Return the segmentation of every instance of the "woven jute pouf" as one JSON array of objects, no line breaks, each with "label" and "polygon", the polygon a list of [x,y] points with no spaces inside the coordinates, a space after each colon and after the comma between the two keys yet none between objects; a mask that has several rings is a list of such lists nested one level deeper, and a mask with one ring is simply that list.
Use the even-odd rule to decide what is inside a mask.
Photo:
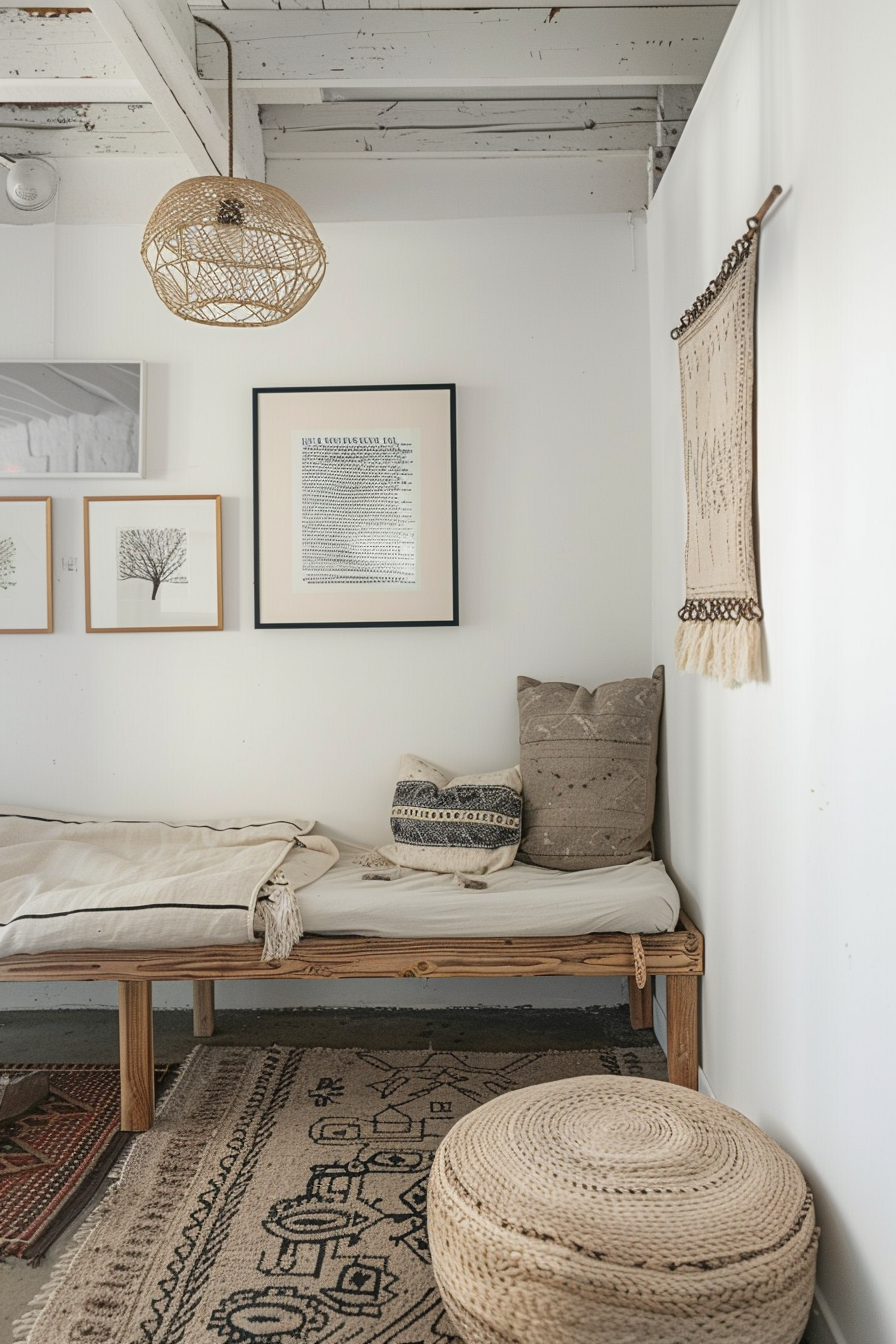
[{"label": "woven jute pouf", "polygon": [[456,1122],[438,1149],[430,1178],[428,1204],[429,1237],[436,1279],[449,1313],[466,1344],[683,1344],[709,1340],[737,1344],[798,1344],[807,1321],[813,1294],[817,1238],[812,1198],[797,1164],[773,1141],[740,1113],[684,1088],[645,1079],[585,1076],[523,1088],[492,1100]]}]

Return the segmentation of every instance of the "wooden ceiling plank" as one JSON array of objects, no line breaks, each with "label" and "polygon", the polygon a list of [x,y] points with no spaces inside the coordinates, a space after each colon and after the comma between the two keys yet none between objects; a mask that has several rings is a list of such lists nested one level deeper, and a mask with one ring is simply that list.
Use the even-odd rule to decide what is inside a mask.
[{"label": "wooden ceiling plank", "polygon": [[76,103],[81,101],[107,103],[142,103],[147,101],[147,95],[138,81],[131,79],[79,78],[14,78],[0,78],[0,102],[45,103]]},{"label": "wooden ceiling plank", "polygon": [[28,128],[55,134],[67,131],[81,131],[89,133],[168,134],[163,122],[151,103],[128,104],[79,102],[63,104],[0,103],[0,129],[7,130]]},{"label": "wooden ceiling plank", "polygon": [[[628,82],[624,85],[592,85],[583,87],[566,83],[561,86],[546,85],[518,87],[505,83],[493,88],[482,86],[467,88],[457,84],[448,89],[437,85],[417,86],[413,88],[378,84],[375,89],[343,86],[335,89],[323,87],[320,102],[329,103],[378,101],[384,104],[411,99],[422,102],[474,102],[563,100],[598,101],[608,99],[648,100],[653,107],[657,97],[657,84],[634,84]],[[260,104],[300,101],[282,82],[276,85],[261,86],[253,82]]]},{"label": "wooden ceiling plank", "polygon": [[659,114],[658,145],[675,145],[692,111],[700,91],[699,86],[678,86],[662,87],[658,89],[658,104]]},{"label": "wooden ceiling plank", "polygon": [[235,171],[238,176],[236,165],[239,161],[244,167],[244,175],[262,183],[266,180],[265,156],[260,119],[260,111],[257,97],[254,91],[234,88],[233,98],[234,153]]},{"label": "wooden ceiling plank", "polygon": [[[285,7],[281,0],[225,0],[203,0],[203,3],[193,5],[192,9],[195,14],[205,16],[216,22],[215,12],[227,11],[237,9],[247,9],[260,11],[275,10]],[[323,0],[315,0],[306,7],[316,9],[324,9]]]},{"label": "wooden ceiling plank", "polygon": [[310,132],[298,130],[268,130],[263,133],[267,159],[291,159],[353,157],[518,157],[535,154],[569,155],[637,152],[643,155],[655,140],[655,123],[635,124],[549,131],[521,128],[500,131],[484,129],[395,129],[387,130]]},{"label": "wooden ceiling plank", "polygon": [[23,10],[0,10],[0,79],[99,78],[128,79],[132,74],[117,48],[89,12],[54,11],[51,15],[33,13]]},{"label": "wooden ceiling plank", "polygon": [[[366,3],[361,0],[225,0],[209,0],[205,3],[192,5],[194,13],[202,13],[214,8],[224,10],[268,10],[345,11],[394,10],[471,9],[536,9],[546,16],[551,7],[534,1],[522,4],[517,0],[461,0],[372,0]],[[693,8],[715,9],[732,7],[719,0],[662,0],[661,5],[646,4],[644,0],[566,0],[563,8],[622,9]]]},{"label": "wooden ceiling plank", "polygon": [[131,157],[163,157],[180,156],[183,151],[173,135],[166,130],[144,133],[87,131],[83,128],[63,128],[59,130],[40,128],[32,130],[18,127],[3,131],[4,152],[12,156],[33,156],[54,158],[124,155]]},{"label": "wooden ceiling plank", "polygon": [[[200,175],[226,174],[228,167],[228,139],[227,132],[197,74],[190,55],[182,45],[168,13],[164,12],[158,0],[92,0],[94,12],[103,28],[140,81],[163,120]],[[234,174],[264,181],[264,164],[257,152],[260,138],[245,132],[234,116]],[[207,30],[202,30],[223,50],[222,40]],[[165,0],[166,9],[170,11],[170,0]]]},{"label": "wooden ceiling plank", "polygon": [[[215,18],[233,42],[236,76],[242,82],[283,80],[320,86],[393,84],[461,86],[540,85],[552,84],[703,83],[734,10],[734,6],[645,8],[561,9],[548,12],[520,9],[334,12],[300,11],[224,11]],[[197,34],[197,65],[204,79],[223,79],[226,74],[225,56],[215,35],[201,28]]]},{"label": "wooden ceiling plank", "polygon": [[544,130],[635,123],[656,124],[656,99],[620,97],[604,99],[443,100],[340,101],[315,105],[262,105],[261,124],[264,130],[319,132],[386,130],[399,128],[459,130],[522,127]]}]

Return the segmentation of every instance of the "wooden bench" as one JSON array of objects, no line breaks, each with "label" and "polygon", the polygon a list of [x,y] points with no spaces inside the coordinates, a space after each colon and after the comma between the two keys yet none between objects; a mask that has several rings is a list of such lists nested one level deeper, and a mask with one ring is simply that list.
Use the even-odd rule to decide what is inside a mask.
[{"label": "wooden bench", "polygon": [[318,979],[408,977],[628,976],[631,1025],[636,1029],[652,1027],[652,975],[667,975],[666,989],[668,1070],[670,1081],[696,1090],[698,1069],[697,980],[703,973],[703,936],[683,913],[675,932],[641,935],[647,975],[643,988],[638,988],[632,938],[624,933],[608,933],[571,937],[544,937],[411,939],[305,936],[286,960],[261,963],[258,944],[203,947],[153,952],[90,950],[16,955],[0,959],[0,982],[117,980],[119,984],[119,1026],[121,1081],[121,1129],[131,1131],[148,1130],[154,1119],[152,981],[193,981],[195,1035],[208,1036],[214,1032],[214,981],[223,980]]}]

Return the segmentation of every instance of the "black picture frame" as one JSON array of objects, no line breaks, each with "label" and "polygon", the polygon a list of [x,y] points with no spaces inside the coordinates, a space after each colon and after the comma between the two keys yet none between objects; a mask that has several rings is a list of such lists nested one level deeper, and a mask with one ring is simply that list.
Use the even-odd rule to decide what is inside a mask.
[{"label": "black picture frame", "polygon": [[429,383],[253,388],[253,486],[255,622],[256,629],[459,625],[458,574],[456,384]]}]

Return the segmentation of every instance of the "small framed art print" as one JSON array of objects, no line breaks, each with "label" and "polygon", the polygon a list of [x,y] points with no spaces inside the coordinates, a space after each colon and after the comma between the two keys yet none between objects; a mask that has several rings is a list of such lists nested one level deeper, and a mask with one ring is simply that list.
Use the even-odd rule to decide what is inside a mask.
[{"label": "small framed art print", "polygon": [[346,626],[458,625],[455,386],[451,384],[254,389],[255,626],[259,628]]},{"label": "small framed art print", "polygon": [[50,633],[53,629],[52,594],[52,539],[51,526],[52,502],[50,497],[0,497],[0,634],[19,633]]},{"label": "small framed art print", "polygon": [[187,496],[91,497],[84,499],[86,611],[87,632],[218,630],[223,629],[221,523],[221,497],[206,495]]},{"label": "small framed art print", "polygon": [[0,478],[143,477],[144,471],[145,364],[138,362],[70,361],[0,361]]}]

